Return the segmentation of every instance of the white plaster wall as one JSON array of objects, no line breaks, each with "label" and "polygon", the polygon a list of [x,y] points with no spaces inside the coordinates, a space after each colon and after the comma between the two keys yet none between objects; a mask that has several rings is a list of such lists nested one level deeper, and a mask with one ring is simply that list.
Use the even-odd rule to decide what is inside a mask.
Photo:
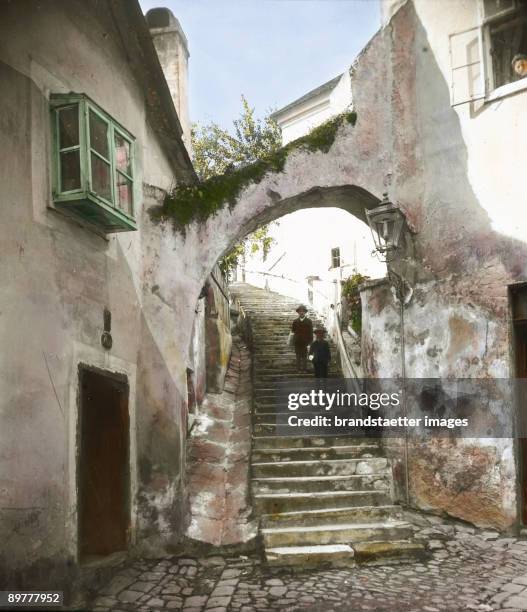
[{"label": "white plaster wall", "polygon": [[314,128],[336,115],[345,111],[352,104],[350,73],[346,70],[334,88],[309,98],[302,103],[281,114],[277,121],[282,131],[282,142],[286,144],[306,134]]},{"label": "white plaster wall", "polygon": [[[106,4],[50,1],[43,5],[22,1],[3,7],[0,25],[0,49],[2,89],[0,184],[3,213],[1,232],[0,345],[11,349],[2,351],[0,371],[0,535],[10,568],[55,560],[59,563],[76,556],[77,367],[80,361],[127,374],[130,387],[130,422],[132,490],[132,543],[141,537],[160,545],[183,529],[177,509],[184,503],[181,476],[184,465],[186,370],[193,310],[180,302],[169,302],[175,279],[185,267],[174,258],[175,238],[172,232],[163,233],[151,224],[145,208],[159,202],[165,189],[177,179],[145,117],[144,94],[133,75],[105,8]],[[85,93],[137,137],[138,231],[103,238],[51,209],[49,93],[73,91]],[[105,306],[112,311],[113,348],[108,354],[100,344]],[[149,466],[141,458],[152,450]],[[186,331],[178,332],[178,315]],[[190,295],[198,298],[193,285]]]},{"label": "white plaster wall", "polygon": [[[488,215],[493,230],[509,237],[524,240],[527,233],[526,193],[524,179],[524,161],[527,157],[527,124],[525,120],[525,109],[527,102],[527,88],[520,92],[493,101],[468,103],[455,107],[463,139],[467,152],[468,178],[480,205]],[[478,0],[415,0],[416,11],[426,33],[431,51],[447,85],[451,83],[451,68],[449,52],[449,35],[478,25]],[[423,122],[440,122],[440,114],[428,112],[428,117],[423,117]],[[422,108],[423,114],[427,108]]]}]

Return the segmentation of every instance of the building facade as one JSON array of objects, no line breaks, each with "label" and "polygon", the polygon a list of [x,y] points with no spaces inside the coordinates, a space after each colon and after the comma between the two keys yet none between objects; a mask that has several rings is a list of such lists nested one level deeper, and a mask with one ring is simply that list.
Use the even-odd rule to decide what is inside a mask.
[{"label": "building facade", "polygon": [[[0,343],[9,350],[2,350],[0,430],[0,565],[3,585],[50,583],[74,575],[79,563],[133,548],[158,552],[179,538],[186,525],[185,463],[186,437],[194,413],[206,390],[206,360],[218,344],[228,351],[229,317],[216,312],[225,308],[202,290],[207,276],[193,275],[190,253],[198,250],[198,241],[188,245],[170,229],[152,224],[148,210],[161,204],[166,191],[181,181],[196,180],[186,145],[189,131],[186,83],[187,44],[180,26],[168,10],[157,10],[148,16],[152,31],[137,2],[53,1],[41,4],[24,1],[2,4],[0,62],[2,97],[2,194]],[[213,348],[207,349],[207,310],[214,312]],[[221,388],[226,365],[211,382]]]},{"label": "building facade", "polygon": [[[523,375],[524,336],[522,306],[527,275],[527,224],[524,182],[520,168],[526,153],[523,120],[527,79],[511,72],[508,61],[523,50],[525,29],[525,3],[469,0],[451,3],[447,12],[443,0],[419,0],[396,3],[390,16],[353,63],[351,75],[355,124],[344,121],[329,149],[292,148],[282,171],[269,172],[264,181],[246,186],[229,212],[221,212],[213,221],[222,230],[225,247],[261,224],[303,208],[341,207],[364,222],[365,210],[377,206],[386,191],[404,213],[408,228],[403,246],[389,266],[388,278],[363,288],[362,366],[366,375],[381,378],[471,379],[485,381],[512,380]],[[525,475],[521,435],[493,436],[482,429],[477,437],[416,439],[393,449],[401,499],[417,507],[500,529],[515,529],[525,521]],[[516,427],[523,410],[510,388],[502,393],[490,414],[494,422]]]}]

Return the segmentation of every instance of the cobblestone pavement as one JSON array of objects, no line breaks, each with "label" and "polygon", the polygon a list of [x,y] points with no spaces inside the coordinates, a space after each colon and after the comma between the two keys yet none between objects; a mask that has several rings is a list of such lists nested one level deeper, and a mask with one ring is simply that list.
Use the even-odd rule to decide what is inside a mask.
[{"label": "cobblestone pavement", "polygon": [[288,569],[266,567],[257,556],[168,557],[158,560],[136,560],[120,571],[105,588],[101,589],[91,608],[96,612],[153,612],[159,610],[182,610],[186,612],[267,611],[383,611],[428,612],[468,610],[527,610],[527,539],[504,537],[494,532],[477,530],[467,526],[419,516],[420,526],[416,535],[429,541],[430,557],[426,560],[397,565],[367,566],[294,572]]}]

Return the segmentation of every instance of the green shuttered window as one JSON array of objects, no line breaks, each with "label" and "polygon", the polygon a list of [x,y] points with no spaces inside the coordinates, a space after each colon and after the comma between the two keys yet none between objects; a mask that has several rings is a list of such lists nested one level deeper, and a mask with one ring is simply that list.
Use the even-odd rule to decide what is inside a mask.
[{"label": "green shuttered window", "polygon": [[136,230],[135,212],[137,205],[134,180],[135,176],[134,137],[86,96],[82,94],[51,95],[51,109],[53,140],[53,197],[56,208],[67,214],[81,219],[107,233]]}]

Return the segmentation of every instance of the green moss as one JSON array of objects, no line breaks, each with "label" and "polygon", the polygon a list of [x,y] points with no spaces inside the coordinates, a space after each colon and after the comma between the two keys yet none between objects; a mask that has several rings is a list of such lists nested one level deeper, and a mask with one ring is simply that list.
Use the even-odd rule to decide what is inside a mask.
[{"label": "green moss", "polygon": [[194,221],[202,222],[222,208],[226,204],[233,208],[241,191],[250,184],[258,184],[269,173],[279,173],[283,171],[288,156],[293,150],[305,149],[311,152],[321,151],[327,153],[335,140],[339,127],[346,123],[355,125],[357,116],[355,112],[346,112],[313,129],[310,133],[286,145],[270,155],[251,164],[239,167],[225,173],[191,185],[180,184],[166,197],[162,206],[151,211],[152,219],[172,219],[176,227],[184,231],[185,226]]}]

